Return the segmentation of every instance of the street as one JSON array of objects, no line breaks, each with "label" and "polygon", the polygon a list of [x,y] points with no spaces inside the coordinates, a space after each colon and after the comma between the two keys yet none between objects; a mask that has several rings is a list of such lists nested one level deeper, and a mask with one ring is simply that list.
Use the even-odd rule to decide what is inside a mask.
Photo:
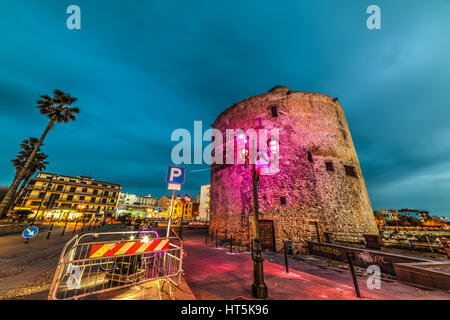
[{"label": "street", "polygon": [[[27,244],[20,234],[4,235],[0,236],[0,299],[20,298],[35,299],[47,299],[48,292],[62,249],[66,243],[73,235],[73,230],[74,224],[70,224],[65,232],[64,236],[61,236],[63,225],[54,225],[50,238],[46,240],[48,227],[47,224],[41,228],[39,234],[30,240]],[[83,234],[94,232],[121,231],[127,227],[120,225],[107,225],[102,228],[96,227],[89,230],[86,224]],[[77,233],[81,234],[81,225],[77,224]]]},{"label": "street", "polygon": [[[192,294],[186,299],[215,300],[251,299],[251,286],[253,282],[253,265],[250,252],[239,252],[236,247],[231,254],[228,248],[215,246],[215,240],[208,239],[208,244],[205,244],[206,228],[185,229],[183,233],[183,245],[185,252],[183,263],[185,286]],[[61,251],[65,244],[73,235],[73,225],[71,225],[61,237],[63,226],[55,226],[50,239],[46,239],[47,227],[42,228],[37,236],[26,243],[20,234],[6,235],[0,237],[0,299],[33,299],[46,300]],[[296,259],[289,258],[290,273],[286,273],[283,255],[278,253],[263,252],[265,282],[269,291],[269,300],[343,300],[356,299],[351,275],[349,271],[335,266],[327,259],[310,255],[301,256]],[[402,284],[396,280],[388,277],[381,277],[381,289],[369,290],[366,285],[367,277],[363,272],[358,272],[358,278],[362,299],[392,300],[415,299],[450,299],[450,295],[444,291],[419,288]],[[147,283],[141,291],[135,288],[97,297],[90,299],[158,299],[157,283]],[[106,225],[105,227],[88,230],[86,226],[83,233],[120,231],[127,230],[125,225]],[[176,299],[184,299],[181,294]],[[77,232],[81,234],[80,225]],[[177,289],[180,293],[185,289]]]}]

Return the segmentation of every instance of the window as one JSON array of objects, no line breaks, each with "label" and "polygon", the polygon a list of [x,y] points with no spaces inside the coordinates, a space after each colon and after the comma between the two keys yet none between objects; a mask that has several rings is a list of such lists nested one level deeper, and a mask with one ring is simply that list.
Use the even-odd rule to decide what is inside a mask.
[{"label": "window", "polygon": [[280,197],[280,204],[282,205],[286,205],[286,197]]},{"label": "window", "polygon": [[32,201],[31,204],[31,206],[39,206],[41,202],[39,201]]},{"label": "window", "polygon": [[313,156],[311,151],[309,151],[307,152],[308,160],[308,161],[312,163],[313,161]]},{"label": "window", "polygon": [[87,191],[87,188],[83,188],[82,191],[84,193],[88,192]]},{"label": "window", "polygon": [[107,199],[102,199],[101,203],[105,204]]},{"label": "window", "polygon": [[43,199],[45,194],[45,192],[40,192],[39,197],[41,199]]},{"label": "window", "polygon": [[97,195],[98,194],[98,190],[95,189],[93,192],[94,195]]},{"label": "window", "polygon": [[271,106],[271,111],[272,117],[278,117],[278,113],[277,106]]},{"label": "window", "polygon": [[62,185],[58,185],[56,189],[56,191],[62,191],[63,190],[63,186]]},{"label": "window", "polygon": [[334,171],[334,167],[333,162],[329,161],[328,161],[325,162],[326,170],[327,171]]},{"label": "window", "polygon": [[340,130],[345,141],[346,140],[347,142],[347,134],[345,130],[341,129]]},{"label": "window", "polygon": [[96,199],[95,197],[92,197],[90,201],[91,203],[95,203]]},{"label": "window", "polygon": [[76,187],[71,187],[70,190],[70,192],[75,192],[76,191]]},{"label": "window", "polygon": [[355,169],[353,166],[344,166],[345,168],[345,172],[347,176],[357,177]]},{"label": "window", "polygon": [[104,195],[107,196],[109,195],[109,192],[108,191],[104,191]]},{"label": "window", "polygon": [[111,196],[116,197],[116,192],[113,192],[113,195]]},{"label": "window", "polygon": [[68,195],[67,198],[68,201],[72,201],[73,199],[73,195]]},{"label": "window", "polygon": [[80,196],[79,199],[80,201],[84,201],[85,200],[85,196]]}]

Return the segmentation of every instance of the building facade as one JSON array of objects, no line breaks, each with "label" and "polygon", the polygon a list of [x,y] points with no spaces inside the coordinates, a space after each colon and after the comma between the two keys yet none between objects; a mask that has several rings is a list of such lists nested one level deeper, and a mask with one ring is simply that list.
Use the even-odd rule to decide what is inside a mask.
[{"label": "building facade", "polygon": [[201,186],[200,199],[199,215],[198,219],[205,222],[209,221],[210,205],[210,184]]},{"label": "building facade", "polygon": [[156,205],[158,200],[151,197],[151,195],[143,196],[138,196],[134,194],[126,193],[121,193],[119,197],[118,205],[116,214],[116,218],[124,214],[130,214],[137,217],[142,218],[158,218],[158,212],[155,212],[154,208]]},{"label": "building facade", "polygon": [[399,213],[397,209],[378,209],[374,211],[375,218],[376,217],[386,222],[391,222],[395,221],[398,217]]},{"label": "building facade", "polygon": [[[219,130],[225,138],[227,129],[264,129],[268,131],[279,130],[278,154],[279,162],[277,170],[267,175],[260,175],[257,191],[259,214],[260,238],[264,248],[278,251],[282,249],[285,241],[292,241],[294,248],[298,251],[304,251],[307,241],[325,240],[324,232],[355,232],[367,234],[377,234],[377,227],[357,156],[343,110],[337,100],[324,94],[304,92],[295,92],[286,87],[277,86],[268,92],[245,100],[232,106],[219,115],[212,127]],[[213,164],[211,168],[210,207],[211,207],[210,232],[218,232],[220,237],[233,235],[235,240],[248,244],[253,237],[253,229],[252,178],[250,169],[241,164]]]},{"label": "building facade", "polygon": [[58,220],[67,219],[71,220],[83,217],[88,218],[97,216],[106,217],[112,217],[116,210],[118,203],[118,198],[121,191],[121,185],[113,183],[98,181],[86,176],[79,176],[75,177],[51,173],[39,172],[36,177],[31,179],[24,193],[24,196],[17,202],[15,209],[29,209],[40,218],[41,217],[49,218],[53,217]]}]

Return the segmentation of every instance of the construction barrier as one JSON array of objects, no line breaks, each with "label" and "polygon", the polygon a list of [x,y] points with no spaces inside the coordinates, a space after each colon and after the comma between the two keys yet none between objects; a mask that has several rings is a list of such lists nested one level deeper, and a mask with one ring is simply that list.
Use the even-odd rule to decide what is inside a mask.
[{"label": "construction barrier", "polygon": [[48,297],[51,300],[67,300],[80,299],[93,295],[97,295],[111,291],[142,284],[150,281],[163,280],[169,284],[169,291],[174,286],[179,286],[182,269],[183,248],[181,239],[175,237],[169,238],[159,238],[155,231],[128,231],[126,232],[92,233],[80,236],[76,235],[68,242],[62,251]]}]

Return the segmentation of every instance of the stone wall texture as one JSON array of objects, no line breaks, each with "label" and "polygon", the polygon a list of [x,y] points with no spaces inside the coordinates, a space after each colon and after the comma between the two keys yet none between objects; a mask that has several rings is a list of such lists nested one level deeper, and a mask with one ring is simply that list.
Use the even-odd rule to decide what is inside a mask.
[{"label": "stone wall texture", "polygon": [[[256,123],[260,123],[266,129],[279,128],[279,172],[271,176],[267,175],[261,176],[258,190],[259,220],[273,221],[275,247],[277,251],[281,250],[285,241],[292,241],[297,253],[305,250],[307,241],[312,240],[311,224],[317,226],[319,240],[323,240],[325,231],[359,232],[369,234],[377,234],[377,228],[361,169],[342,107],[335,99],[326,95],[317,93],[290,91],[288,87],[277,86],[268,92],[245,100],[232,106],[219,115],[212,127],[222,130],[224,138],[226,129],[249,129]],[[211,203],[210,232],[218,233],[220,237],[233,237],[238,242],[248,244],[253,235],[252,190],[251,170],[240,164],[228,165],[218,165],[212,164],[210,197]],[[354,167],[356,177],[346,174],[345,166]],[[324,162],[332,162],[333,171],[328,171]],[[275,106],[279,116],[273,116],[271,110]],[[286,200],[284,205],[281,200],[282,196]]]}]

